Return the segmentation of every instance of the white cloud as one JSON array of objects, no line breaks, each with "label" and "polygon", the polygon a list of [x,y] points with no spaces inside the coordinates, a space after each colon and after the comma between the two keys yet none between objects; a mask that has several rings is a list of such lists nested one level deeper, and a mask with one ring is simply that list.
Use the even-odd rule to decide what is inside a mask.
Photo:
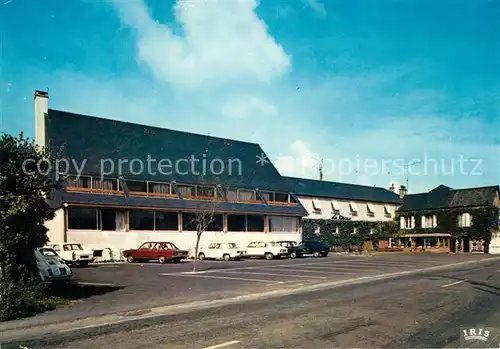
[{"label": "white cloud", "polygon": [[222,114],[227,117],[234,118],[238,118],[238,119],[251,117],[255,118],[261,116],[273,116],[277,115],[278,111],[274,105],[267,102],[261,98],[250,95],[243,95],[236,97],[229,100],[223,105],[222,110]]},{"label": "white cloud", "polygon": [[230,1],[218,0],[205,1],[189,0],[178,0],[174,6],[175,21],[183,28],[183,36],[175,35],[169,27],[154,21],[143,0],[131,1],[113,0],[124,23],[136,30],[138,36],[137,47],[138,60],[147,64],[158,79],[187,88],[197,87],[204,83],[230,82],[236,79],[270,83],[273,78],[281,76],[291,70],[291,58],[268,32],[266,25],[254,12],[258,5],[255,0],[234,0]]},{"label": "white cloud", "polygon": [[307,4],[317,13],[323,17],[326,17],[327,13],[324,4],[322,3],[318,0],[306,0]]},{"label": "white cloud", "polygon": [[319,174],[318,170],[320,163],[320,155],[310,149],[308,145],[303,140],[297,140],[292,143],[289,148],[291,155],[278,155],[274,162],[276,167],[281,174],[286,176],[307,177],[311,177],[318,178]]}]

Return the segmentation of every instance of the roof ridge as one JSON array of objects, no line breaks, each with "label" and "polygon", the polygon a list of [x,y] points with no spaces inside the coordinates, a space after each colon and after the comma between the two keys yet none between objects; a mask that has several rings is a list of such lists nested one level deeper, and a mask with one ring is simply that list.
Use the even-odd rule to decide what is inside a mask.
[{"label": "roof ridge", "polygon": [[112,119],[91,115],[78,113],[62,110],[49,108],[48,111],[50,111],[62,113],[69,114],[79,117],[83,117],[96,119],[101,120],[114,122],[118,123],[150,128],[166,131],[168,131],[185,134],[197,136],[214,139],[225,140],[234,142],[250,144],[259,146],[259,148],[263,150],[259,143],[250,142],[223,137],[219,137],[201,134],[192,132],[173,129],[150,125],[137,123],[135,122]]},{"label": "roof ridge", "polygon": [[453,191],[459,191],[472,190],[487,189],[491,189],[496,188],[494,189],[499,189],[500,187],[499,185],[491,185],[489,186],[473,187],[469,188],[465,188],[453,189]]},{"label": "roof ridge", "polygon": [[[353,183],[341,182],[337,182],[324,180],[320,180],[307,178],[295,177],[288,176],[284,176],[282,177],[286,179],[299,180],[305,180],[312,181],[320,183],[340,184],[343,185],[351,185],[361,187],[371,188],[382,189],[391,192],[389,189],[383,187],[366,185],[357,184]],[[397,195],[396,193],[393,194]]]}]

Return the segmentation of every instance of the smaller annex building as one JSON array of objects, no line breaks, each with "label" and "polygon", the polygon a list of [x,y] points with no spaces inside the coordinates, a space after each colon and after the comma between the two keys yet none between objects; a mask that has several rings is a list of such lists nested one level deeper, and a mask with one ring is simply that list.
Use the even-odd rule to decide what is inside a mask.
[{"label": "smaller annex building", "polygon": [[403,243],[406,247],[442,250],[453,252],[472,252],[496,254],[500,253],[500,209],[499,186],[493,186],[459,189],[455,189],[441,185],[426,193],[412,194],[406,195],[403,199],[403,205],[398,209],[397,214],[400,225],[400,237],[392,240],[393,244],[399,245]]},{"label": "smaller annex building", "polygon": [[307,179],[292,177],[285,177],[289,182],[292,188],[292,191],[309,214],[304,219],[347,219],[357,221],[390,221],[395,219],[396,210],[402,203],[399,195],[387,189],[380,187],[368,186],[319,180]]},{"label": "smaller annex building", "polygon": [[213,212],[214,218],[202,235],[201,246],[205,246],[211,242],[233,242],[242,247],[252,241],[301,240],[301,218],[308,213],[292,193],[288,182],[284,180],[258,144],[189,133],[77,114],[48,108],[48,92],[35,91],[36,143],[47,148],[59,165],[54,175],[64,174],[66,179],[64,188],[54,193],[52,204],[57,208],[56,217],[47,223],[50,242],[77,242],[94,251],[107,251],[111,259],[118,259],[124,249],[136,248],[146,241],[169,241],[184,249],[193,250],[196,242],[196,218],[202,213]]}]

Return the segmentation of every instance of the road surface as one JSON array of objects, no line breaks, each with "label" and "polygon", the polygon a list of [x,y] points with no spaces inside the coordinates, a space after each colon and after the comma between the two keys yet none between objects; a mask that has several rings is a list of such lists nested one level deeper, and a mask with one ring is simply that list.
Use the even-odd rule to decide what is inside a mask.
[{"label": "road surface", "polygon": [[[493,330],[486,344],[482,342],[482,347],[500,347],[500,268],[500,262],[492,260],[482,264],[474,264],[457,269],[402,277],[394,279],[311,292],[199,311],[126,325],[75,335],[57,335],[37,342],[23,343],[30,348],[66,348],[77,349],[100,348],[155,348],[159,349],[200,348],[256,349],[261,348],[327,348],[341,347],[380,348],[408,347],[417,348],[460,347],[460,334],[464,328],[488,327]],[[469,347],[478,345],[470,342]]]}]

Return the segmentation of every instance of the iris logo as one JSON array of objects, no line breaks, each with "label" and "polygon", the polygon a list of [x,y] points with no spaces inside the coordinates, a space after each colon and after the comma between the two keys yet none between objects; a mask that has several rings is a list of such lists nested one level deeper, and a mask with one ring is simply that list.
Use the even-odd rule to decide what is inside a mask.
[{"label": "iris logo", "polygon": [[477,328],[472,328],[468,329],[461,330],[463,331],[464,339],[468,341],[474,340],[478,340],[486,342],[489,338],[490,334],[490,331],[486,329],[481,328],[475,329]]}]

